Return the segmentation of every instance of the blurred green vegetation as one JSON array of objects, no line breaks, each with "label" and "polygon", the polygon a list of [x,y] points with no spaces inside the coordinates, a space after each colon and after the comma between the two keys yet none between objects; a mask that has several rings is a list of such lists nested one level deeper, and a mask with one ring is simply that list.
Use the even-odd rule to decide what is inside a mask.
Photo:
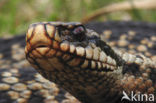
[{"label": "blurred green vegetation", "polygon": [[[113,3],[124,1],[125,0],[0,0],[0,36],[9,35],[13,35],[22,33],[26,32],[26,30],[31,23],[43,21],[79,21],[85,16],[91,13],[97,9],[100,8],[104,7],[106,5]],[[156,14],[154,10],[138,10],[134,9],[134,10],[122,12],[117,12],[111,13],[100,17],[95,21],[119,20],[131,20],[142,21],[155,22],[156,20]]]}]

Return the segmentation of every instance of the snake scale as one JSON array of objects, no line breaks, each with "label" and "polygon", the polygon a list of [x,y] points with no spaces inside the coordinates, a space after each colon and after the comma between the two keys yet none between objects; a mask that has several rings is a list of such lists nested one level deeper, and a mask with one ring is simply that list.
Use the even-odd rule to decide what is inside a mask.
[{"label": "snake scale", "polygon": [[[113,47],[104,40],[108,36],[107,34],[105,38],[94,31],[90,29],[86,29],[86,27],[80,23],[73,22],[69,23],[57,22],[41,22],[30,25],[26,37],[26,45],[25,50],[26,58],[29,62],[43,77],[55,83],[60,87],[67,91],[83,103],[121,103],[121,99],[123,95],[124,90],[129,96],[132,90],[134,93],[151,94],[156,95],[156,66],[155,61],[148,58],[141,54],[137,53],[132,54],[127,52],[125,52]],[[28,74],[24,74],[28,71],[26,70],[19,70],[20,75],[27,75],[28,79],[26,80],[31,80],[36,78],[41,78],[36,73],[35,78],[33,76],[36,72],[32,70]],[[15,70],[10,71],[4,70],[0,72],[4,72],[2,76],[10,75],[17,75]],[[17,78],[10,78],[14,81],[8,83],[12,84],[18,82]],[[23,90],[17,89],[20,85],[15,85],[11,89],[15,90],[15,86],[18,92]],[[1,82],[7,81],[9,78],[2,78]],[[20,79],[24,81],[26,76],[21,77]],[[9,86],[4,83],[1,87],[5,85],[6,87]],[[1,97],[5,97],[7,95],[1,95]],[[131,35],[135,35],[132,32]],[[7,93],[11,95],[11,92]],[[145,103],[145,100],[141,101]],[[153,45],[155,46],[155,41]],[[54,85],[53,83],[49,85]],[[155,53],[155,51],[152,52]],[[28,87],[31,88],[31,86]]]}]

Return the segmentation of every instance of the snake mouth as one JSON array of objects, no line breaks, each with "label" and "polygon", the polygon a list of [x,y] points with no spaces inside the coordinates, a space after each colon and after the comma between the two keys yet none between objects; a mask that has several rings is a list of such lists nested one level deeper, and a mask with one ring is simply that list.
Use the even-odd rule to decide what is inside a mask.
[{"label": "snake mouth", "polygon": [[[84,47],[76,44],[77,42],[69,41],[71,40],[66,40],[66,37],[63,38],[61,33],[60,35],[59,27],[58,29],[56,26],[57,25],[52,25],[48,23],[38,23],[40,24],[36,24],[29,27],[26,37],[26,46],[25,51],[27,59],[31,62],[33,60],[29,60],[32,58],[33,59],[43,59],[41,64],[44,62],[46,64],[47,59],[56,58],[62,59],[60,60],[72,67],[77,67],[86,68],[97,69],[101,71],[112,71],[116,69],[116,61],[109,56],[106,55],[99,47],[95,47],[89,46],[90,45]],[[65,34],[68,33],[66,30],[62,32]],[[79,28],[77,29],[82,29],[83,28]],[[80,43],[82,43],[83,42],[78,42]],[[77,32],[79,30],[75,31]],[[53,61],[54,62],[58,60]],[[62,64],[60,63],[59,63],[60,65]]]},{"label": "snake mouth", "polygon": [[48,46],[43,44],[39,44],[41,45],[37,45],[36,48],[48,48]]}]

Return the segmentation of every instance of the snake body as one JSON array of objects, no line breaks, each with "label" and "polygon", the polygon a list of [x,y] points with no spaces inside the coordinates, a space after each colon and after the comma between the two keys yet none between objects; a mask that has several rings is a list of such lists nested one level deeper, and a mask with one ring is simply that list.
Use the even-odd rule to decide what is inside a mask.
[{"label": "snake body", "polygon": [[152,94],[156,97],[156,66],[155,62],[141,54],[137,54],[135,55],[120,51],[111,47],[103,40],[99,34],[92,30],[85,28],[81,23],[77,23],[49,22],[41,22],[30,25],[26,37],[26,45],[25,49],[26,57],[29,62],[42,76],[51,81],[54,82],[64,89],[70,93],[82,102],[85,103],[120,103],[124,90],[129,96],[131,91],[135,93],[140,92],[144,94]]}]

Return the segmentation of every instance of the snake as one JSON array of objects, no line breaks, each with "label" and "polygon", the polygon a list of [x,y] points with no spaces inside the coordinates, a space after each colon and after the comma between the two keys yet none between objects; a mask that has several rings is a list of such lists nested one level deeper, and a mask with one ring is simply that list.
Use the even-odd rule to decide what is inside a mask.
[{"label": "snake", "polygon": [[[67,91],[76,98],[83,103],[120,103],[123,96],[123,94],[127,93],[126,96],[130,96],[131,92],[145,94],[149,95],[152,94],[156,97],[156,62],[147,57],[142,54],[137,53],[135,54],[131,54],[127,52],[124,52],[116,48],[113,48],[96,32],[94,30],[88,29],[82,24],[78,22],[38,22],[30,25],[27,32],[26,37],[26,45],[25,50],[26,58],[34,69],[37,71],[46,79],[51,81],[55,83],[60,87]],[[146,102],[144,98],[141,102]],[[153,97],[153,103],[155,100]]]},{"label": "snake", "polygon": [[[1,37],[0,40],[0,103],[79,103],[81,102],[59,86],[52,82],[44,78],[34,69],[30,65],[26,60],[25,57],[24,53],[25,39],[25,34],[21,34],[21,35],[14,36],[8,37],[9,36]],[[104,41],[113,48],[117,48],[121,51],[136,55],[137,53],[141,53],[152,60],[153,61],[155,61],[156,53],[155,54],[156,40],[156,35],[155,37],[156,29],[156,24],[152,23],[140,22],[134,22],[130,21],[128,22],[122,21],[118,22],[114,21],[110,21],[106,22],[92,22],[88,24],[85,25],[85,28],[95,30],[102,40]],[[129,103],[129,101],[125,101],[125,99],[123,99],[123,94],[122,92],[122,97],[119,103]],[[123,91],[128,94],[127,91],[130,87],[135,86],[134,84],[138,83],[138,82],[134,82],[133,85],[128,86],[129,85],[126,86],[127,90]],[[134,76],[139,74],[135,69],[132,71],[128,71],[135,74]],[[142,85],[144,87],[147,82],[141,82],[139,81]],[[152,72],[151,74],[155,74],[155,70],[151,68]],[[155,78],[155,75],[149,75],[151,76],[147,78]],[[143,76],[148,76],[145,72]],[[145,99],[146,94],[143,95]],[[152,83],[154,80],[156,79],[152,79]],[[150,94],[146,96],[151,96],[151,94]],[[115,103],[116,103],[119,101],[115,101]],[[72,84],[69,85],[72,87]],[[147,103],[151,102],[147,101]],[[142,96],[142,92],[141,95],[139,96]],[[135,102],[134,100],[132,103]],[[134,91],[133,94],[135,94]],[[147,98],[150,99],[152,98]]]}]

